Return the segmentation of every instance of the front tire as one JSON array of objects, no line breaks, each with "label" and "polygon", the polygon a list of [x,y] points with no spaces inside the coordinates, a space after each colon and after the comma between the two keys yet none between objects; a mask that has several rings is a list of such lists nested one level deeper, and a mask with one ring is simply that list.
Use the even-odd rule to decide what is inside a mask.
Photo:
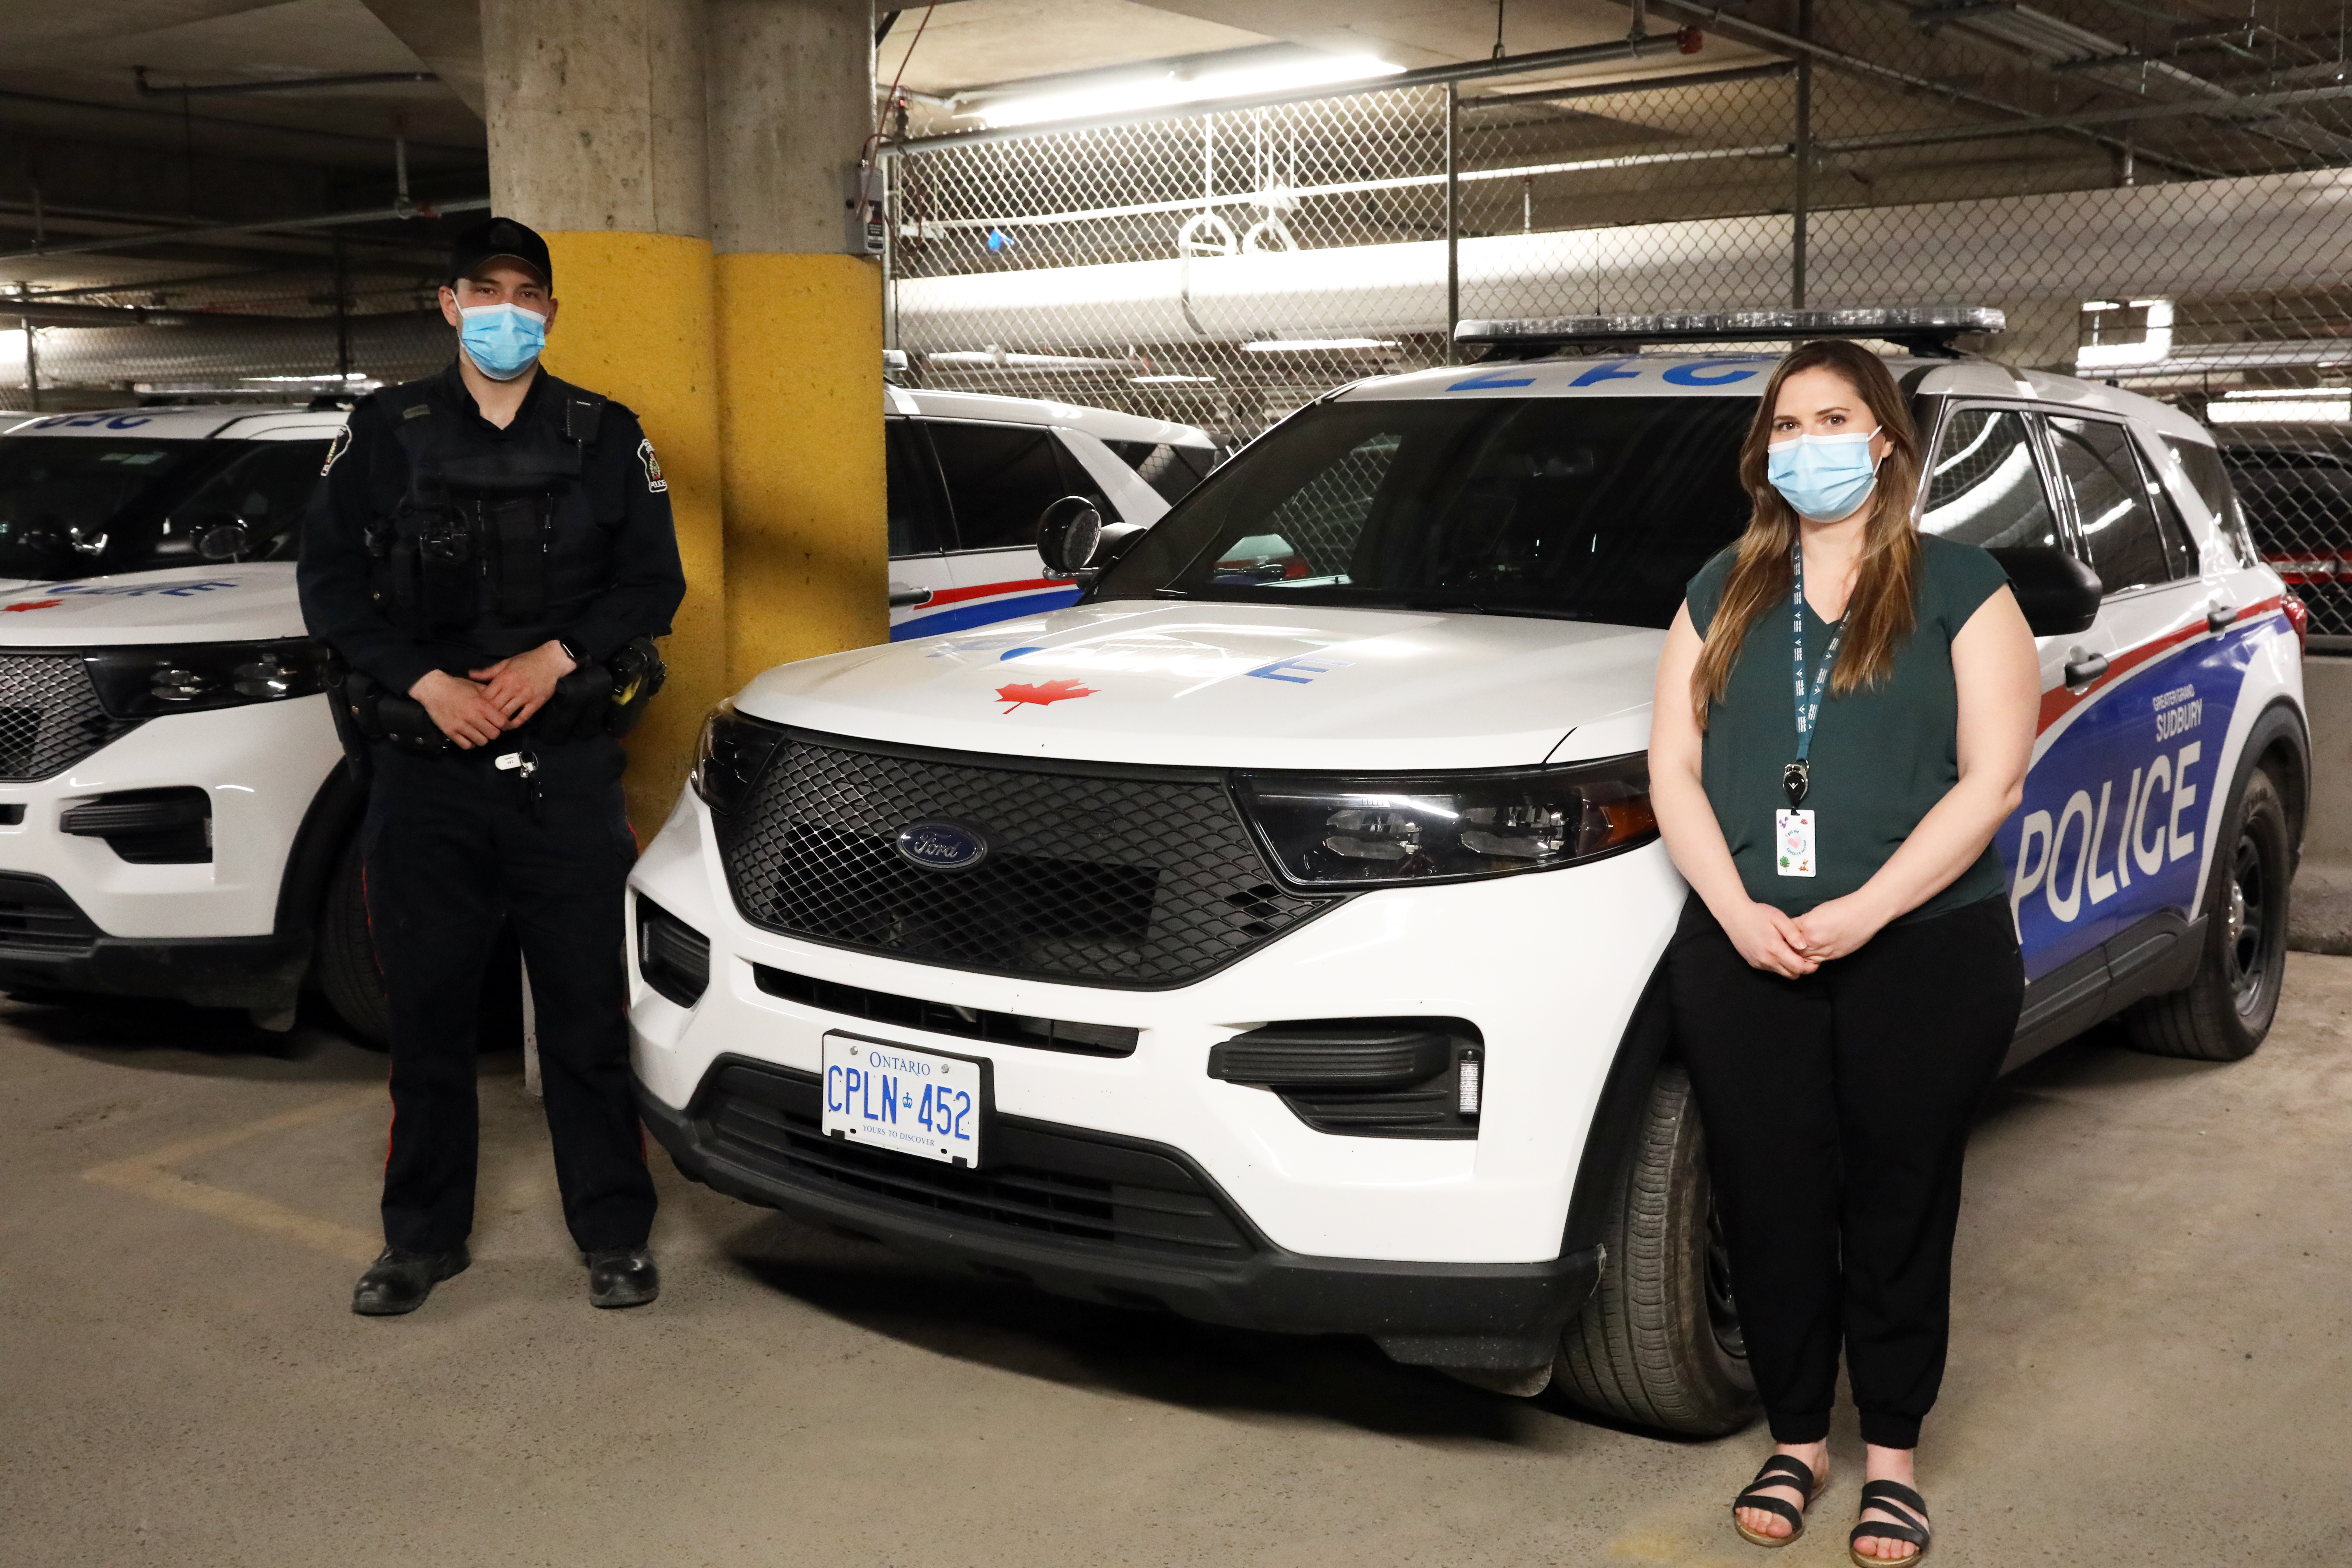
[{"label": "front tire", "polygon": [[2206,898],[2204,944],[2193,979],[2180,991],[2146,998],[2124,1014],[2127,1039],[2134,1048],[2153,1055],[2212,1061],[2241,1060],[2260,1047],[2275,1016],[2284,977],[2291,851],[2287,811],[2271,774],[2255,767],[2249,774],[2216,851]]},{"label": "front tire", "polygon": [[373,1049],[388,1050],[390,1036],[387,992],[373,943],[365,897],[363,867],[360,843],[355,837],[346,848],[330,884],[320,913],[316,962],[320,985],[329,1002],[359,1044]]},{"label": "front tire", "polygon": [[1715,1216],[1700,1116],[1685,1069],[1669,1064],[1657,1076],[1621,1174],[1603,1238],[1606,1260],[1600,1283],[1580,1314],[1565,1331],[1553,1385],[1580,1406],[1629,1423],[1675,1434],[1716,1437],[1737,1431],[1752,1422],[1759,1409],[1731,1292],[1727,1254]]}]

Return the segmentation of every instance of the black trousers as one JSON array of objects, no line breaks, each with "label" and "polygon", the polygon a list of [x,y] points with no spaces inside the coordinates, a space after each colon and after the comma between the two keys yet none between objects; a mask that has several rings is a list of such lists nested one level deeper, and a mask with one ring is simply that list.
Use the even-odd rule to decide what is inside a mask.
[{"label": "black trousers", "polygon": [[2010,1044],[2022,1003],[2023,975],[2010,910],[2000,898],[1882,931],[1857,952],[1794,981],[1748,967],[1700,900],[1691,898],[1668,954],[1678,1043],[1704,1117],[1711,1175],[1729,1250],[1732,1281],[1752,1370],[1777,1442],[1812,1443],[1827,1437],[1841,1343],[1865,1442],[1912,1448],[1939,1388],[1947,1354],[1951,1255],[1969,1123]]},{"label": "black trousers", "polygon": [[[602,736],[556,744],[518,742],[428,758],[374,746],[375,776],[364,833],[365,890],[373,935],[388,986],[392,1038],[391,1089],[394,1109],[382,1208],[387,1244],[413,1251],[447,1251],[472,1230],[478,1154],[477,1069],[478,1005],[486,961],[502,920],[512,920],[530,977],[546,1112],[567,1226],[583,1251],[644,1245],[656,1205],[632,1093],[624,966],[624,886],[635,855],[620,790],[623,754],[616,740]],[[535,808],[519,772],[497,769],[496,755],[526,749],[539,759]]]}]

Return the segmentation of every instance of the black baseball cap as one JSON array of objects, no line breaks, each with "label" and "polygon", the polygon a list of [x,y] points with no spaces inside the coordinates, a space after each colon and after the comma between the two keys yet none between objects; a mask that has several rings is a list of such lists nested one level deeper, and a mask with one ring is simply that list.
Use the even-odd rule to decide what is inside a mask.
[{"label": "black baseball cap", "polygon": [[494,258],[506,257],[520,261],[536,272],[543,285],[552,289],[551,262],[546,243],[537,232],[514,220],[495,216],[461,232],[453,243],[447,275],[448,281],[477,275],[476,269]]}]

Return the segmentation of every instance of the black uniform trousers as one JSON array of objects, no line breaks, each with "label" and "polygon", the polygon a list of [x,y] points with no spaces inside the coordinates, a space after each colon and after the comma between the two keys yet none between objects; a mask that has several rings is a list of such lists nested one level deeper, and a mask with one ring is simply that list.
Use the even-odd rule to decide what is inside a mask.
[{"label": "black uniform trousers", "polygon": [[[624,960],[625,882],[635,857],[619,784],[624,756],[616,740],[601,735],[556,744],[507,740],[470,751],[420,757],[378,743],[364,842],[365,901],[391,1003],[393,1118],[381,1212],[389,1246],[433,1253],[459,1246],[472,1229],[478,1154],[477,1062],[479,1000],[486,960],[503,918],[513,921],[531,983],[544,1100],[566,1222],[583,1251],[644,1246],[656,1204],[632,1092]],[[538,758],[536,806],[519,771],[497,769],[495,757],[520,749]]]},{"label": "black uniform trousers", "polygon": [[1777,1442],[1811,1443],[1827,1438],[1841,1344],[1866,1443],[1912,1448],[1939,1389],[1948,1347],[1951,1253],[1960,1203],[1963,1154],[1972,1119],[2010,1045],[2022,1001],[2023,975],[2010,910],[1999,897],[1882,931],[1857,952],[1794,980],[1748,967],[1702,901],[1691,898],[1669,952],[1677,1040],[1704,1117],[1711,1178],[1729,1250],[1732,1283],[1751,1367]]}]

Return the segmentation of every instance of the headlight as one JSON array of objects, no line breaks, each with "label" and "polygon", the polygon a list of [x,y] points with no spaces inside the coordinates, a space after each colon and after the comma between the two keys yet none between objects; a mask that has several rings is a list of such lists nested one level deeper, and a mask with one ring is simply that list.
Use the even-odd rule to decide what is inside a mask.
[{"label": "headlight", "polygon": [[114,718],[141,719],[177,712],[205,710],[310,695],[325,690],[328,655],[324,645],[305,638],[256,643],[213,643],[99,650],[85,654],[85,664],[105,711]]},{"label": "headlight", "polygon": [[1240,801],[1277,867],[1287,880],[1310,888],[1354,888],[1448,881],[1552,868],[1605,856],[1648,842],[1657,832],[1648,792],[1646,753],[1634,753],[1597,763],[1505,773],[1348,778],[1267,774],[1244,775],[1235,781]]},{"label": "headlight", "polygon": [[786,735],[782,728],[738,714],[730,700],[722,700],[707,719],[700,736],[698,761],[690,780],[695,792],[715,813],[728,813],[742,802]]}]

